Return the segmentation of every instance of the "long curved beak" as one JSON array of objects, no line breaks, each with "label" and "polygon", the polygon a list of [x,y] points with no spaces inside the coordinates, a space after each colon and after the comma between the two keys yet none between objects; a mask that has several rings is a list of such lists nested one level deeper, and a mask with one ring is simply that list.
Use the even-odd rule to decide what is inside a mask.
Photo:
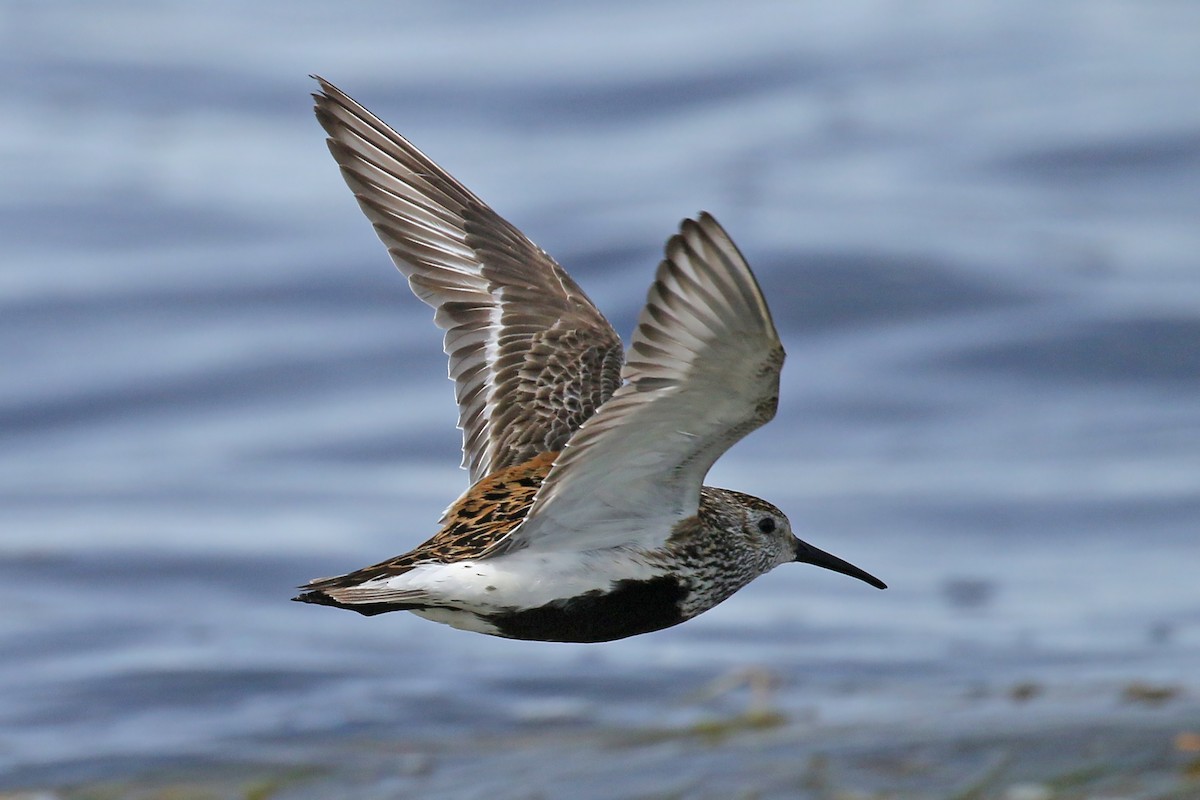
[{"label": "long curved beak", "polygon": [[844,560],[797,539],[795,562],[807,563],[859,579],[879,589],[886,589],[887,585],[877,578]]}]

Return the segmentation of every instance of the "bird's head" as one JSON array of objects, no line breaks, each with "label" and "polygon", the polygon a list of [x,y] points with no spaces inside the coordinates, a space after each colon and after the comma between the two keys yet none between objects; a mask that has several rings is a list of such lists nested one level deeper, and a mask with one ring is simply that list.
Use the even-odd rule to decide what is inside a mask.
[{"label": "bird's head", "polygon": [[775,554],[774,567],[784,563],[797,562],[811,564],[861,580],[879,589],[887,588],[885,583],[861,569],[796,537],[792,531],[790,522],[784,513],[772,504],[755,497],[738,493],[730,493],[738,495],[742,512],[742,533],[749,540],[755,543],[757,549]]}]

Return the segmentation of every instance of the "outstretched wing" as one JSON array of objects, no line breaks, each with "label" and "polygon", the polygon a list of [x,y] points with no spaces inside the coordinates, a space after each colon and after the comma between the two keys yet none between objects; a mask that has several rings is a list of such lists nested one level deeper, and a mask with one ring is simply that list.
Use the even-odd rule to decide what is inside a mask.
[{"label": "outstretched wing", "polygon": [[670,239],[635,332],[623,373],[625,384],[575,434],[547,476],[526,519],[504,544],[504,550],[525,546],[546,549],[587,549],[633,543],[662,543],[677,521],[697,513],[702,480],[715,460],[733,444],[775,416],[784,353],[764,298],[746,262],[716,220],[706,213],[683,222],[680,233]]},{"label": "outstretched wing", "polygon": [[473,482],[501,468],[521,463],[540,453],[560,450],[572,434],[620,385],[622,350],[619,336],[574,281],[553,259],[391,128],[330,83],[317,76],[322,92],[314,95],[316,116],[328,135],[328,146],[363,210],[417,297],[435,309],[435,323],[445,331],[444,348],[449,358],[449,375],[455,382],[464,455]]}]

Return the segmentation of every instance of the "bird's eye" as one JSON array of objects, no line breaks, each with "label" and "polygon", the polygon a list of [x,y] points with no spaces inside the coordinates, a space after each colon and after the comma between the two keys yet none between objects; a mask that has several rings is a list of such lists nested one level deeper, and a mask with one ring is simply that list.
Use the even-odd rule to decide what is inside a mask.
[{"label": "bird's eye", "polygon": [[757,524],[758,530],[766,535],[774,532],[776,528],[776,522],[773,517],[768,516],[760,519]]}]

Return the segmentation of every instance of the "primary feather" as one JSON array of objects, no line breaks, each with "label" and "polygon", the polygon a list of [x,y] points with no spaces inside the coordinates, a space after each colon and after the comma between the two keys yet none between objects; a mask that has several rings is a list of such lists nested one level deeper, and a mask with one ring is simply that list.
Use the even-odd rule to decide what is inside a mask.
[{"label": "primary feather", "polygon": [[327,133],[329,149],[361,207],[416,296],[435,309],[435,323],[445,331],[444,342],[459,407],[459,426],[463,432],[463,461],[473,481],[544,452],[561,450],[570,436],[618,388],[623,355],[620,338],[580,288],[555,261],[412,144],[332,84],[317,77],[322,91],[314,95],[316,116]]}]

